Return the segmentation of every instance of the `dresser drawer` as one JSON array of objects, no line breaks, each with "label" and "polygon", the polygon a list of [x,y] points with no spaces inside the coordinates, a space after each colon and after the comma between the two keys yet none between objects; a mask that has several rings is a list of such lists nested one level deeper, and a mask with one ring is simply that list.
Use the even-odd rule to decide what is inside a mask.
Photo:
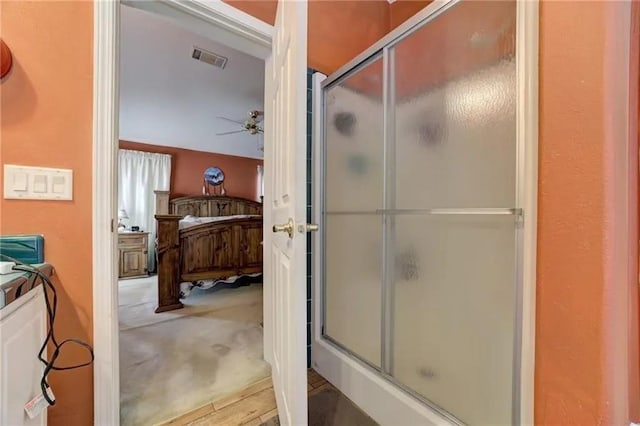
[{"label": "dresser drawer", "polygon": [[147,246],[147,234],[141,234],[139,235],[135,234],[129,235],[119,235],[118,240],[118,246]]}]

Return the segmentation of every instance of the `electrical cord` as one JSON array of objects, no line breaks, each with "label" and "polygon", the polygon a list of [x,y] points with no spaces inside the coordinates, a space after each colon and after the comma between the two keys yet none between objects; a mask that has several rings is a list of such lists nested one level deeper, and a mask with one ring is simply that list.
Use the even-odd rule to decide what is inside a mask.
[{"label": "electrical cord", "polygon": [[[48,374],[52,371],[61,371],[75,369],[91,365],[95,359],[93,348],[87,343],[81,340],[72,338],[66,339],[59,343],[55,335],[54,326],[57,310],[57,293],[54,285],[46,275],[36,268],[28,264],[24,263],[4,254],[0,253],[1,256],[17,264],[11,269],[28,273],[32,276],[38,277],[43,287],[49,327],[47,335],[42,345],[38,354],[38,358],[45,366],[40,383],[43,397],[51,405],[55,405],[55,400],[50,397],[48,391],[50,387],[47,380]],[[90,355],[90,360],[84,363],[66,366],[56,366],[55,364],[64,345],[74,343],[83,347],[87,350]],[[54,350],[49,361],[43,356],[50,341],[53,345]],[[48,287],[52,295],[51,300],[47,291]]]}]

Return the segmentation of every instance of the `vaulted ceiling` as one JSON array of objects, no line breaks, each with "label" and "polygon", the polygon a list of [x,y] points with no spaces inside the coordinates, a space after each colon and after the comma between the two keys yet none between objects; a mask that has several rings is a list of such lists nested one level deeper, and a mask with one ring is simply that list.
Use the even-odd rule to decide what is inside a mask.
[{"label": "vaulted ceiling", "polygon": [[[261,136],[251,135],[247,132],[224,136],[215,134],[240,129],[239,125],[216,117],[220,116],[240,121],[247,119],[247,112],[255,109],[262,110],[264,97],[264,62],[258,59],[220,44],[196,34],[160,16],[126,6],[121,6],[120,139],[211,152],[255,158],[262,158],[262,153],[258,148]],[[221,69],[193,59],[192,53],[195,46],[228,58],[225,68]]]}]

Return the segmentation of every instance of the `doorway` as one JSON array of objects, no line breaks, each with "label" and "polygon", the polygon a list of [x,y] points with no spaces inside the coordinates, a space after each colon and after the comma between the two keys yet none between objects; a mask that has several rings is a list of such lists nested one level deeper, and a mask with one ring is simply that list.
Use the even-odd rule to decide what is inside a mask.
[{"label": "doorway", "polygon": [[[264,61],[213,40],[156,13],[121,4],[120,11],[120,83],[118,173],[118,312],[120,355],[120,425],[145,425],[169,420],[271,376],[263,351],[262,231],[261,178],[263,167]],[[177,298],[167,297],[166,289],[179,288]],[[179,215],[179,221],[164,216],[171,214]],[[170,247],[172,237],[177,237],[175,248]]]},{"label": "doorway", "polygon": [[[121,281],[119,287],[115,284],[122,274],[119,265],[122,252],[128,260],[125,275],[134,270],[132,248],[119,237],[138,237],[147,231],[148,248],[157,249],[155,242],[158,238],[148,224],[119,204],[117,191],[113,188],[105,193],[100,182],[115,181],[119,173],[117,152],[119,136],[118,99],[116,95],[126,81],[119,73],[121,63],[112,59],[119,57],[117,42],[122,33],[120,7],[126,7],[134,14],[158,17],[175,25],[177,31],[191,30],[200,39],[215,40],[258,61],[264,70],[264,61],[270,54],[271,27],[222,3],[198,10],[193,4],[134,1],[127,2],[97,2],[94,12],[97,24],[95,42],[96,67],[95,114],[98,125],[95,130],[94,155],[96,182],[94,186],[94,283],[112,282],[112,285],[94,285],[94,331],[96,352],[95,385],[95,420],[101,424],[118,424],[120,420],[120,394],[127,391],[127,382],[119,380],[123,373],[136,377],[122,369],[137,364],[119,356],[127,346],[137,346],[140,351],[145,347],[145,339],[139,336],[125,336],[130,344],[122,340],[119,345],[118,308],[127,310],[126,321],[134,321],[126,327],[125,335],[158,328],[157,337],[162,339],[171,335],[161,328],[187,321],[208,321],[207,326],[185,326],[175,330],[175,339],[166,339],[174,344],[173,361],[182,364],[177,370],[194,367],[192,362],[180,362],[180,352],[185,353],[192,346],[198,346],[198,342],[181,345],[187,349],[180,351],[177,346],[188,330],[208,334],[211,330],[211,311],[229,314],[219,319],[218,336],[226,335],[245,349],[255,354],[244,358],[255,359],[252,377],[245,377],[238,381],[238,368],[246,372],[241,363],[232,363],[234,368],[225,367],[222,360],[235,350],[222,342],[210,342],[204,358],[214,356],[215,362],[211,369],[221,380],[220,367],[227,372],[232,381],[218,380],[218,395],[226,394],[268,375],[268,366],[263,359],[261,321],[262,296],[258,271],[239,268],[224,276],[211,277],[206,274],[187,279],[177,278],[187,285],[182,289],[186,308],[158,313],[153,313],[160,301],[157,297],[158,278],[162,273],[155,275],[162,264],[162,256],[148,254],[152,261],[139,256],[136,263],[148,265],[148,272],[140,267],[137,275],[150,275]],[[237,162],[227,167],[227,181],[221,186],[218,175],[209,182],[200,169],[194,196],[203,196],[207,190],[218,197],[217,201],[229,201],[223,206],[210,207],[206,217],[242,215],[246,222],[251,221],[261,208],[261,196],[258,192],[262,167],[252,164],[249,171],[239,169]],[[242,131],[253,118],[248,116],[247,111],[260,111],[259,105],[250,105],[238,117],[235,110],[220,114],[212,110],[211,121],[226,122],[230,127],[213,132],[216,140],[225,136],[215,134]],[[153,145],[154,154],[170,156],[173,162],[170,170],[174,173],[180,159],[175,150],[185,150],[181,147],[169,147],[167,143],[140,145],[154,140],[139,140],[122,142],[120,147],[150,156],[149,145]],[[194,66],[210,66],[193,55],[193,47],[204,47],[194,43],[186,47],[186,60]],[[241,179],[250,181],[254,189],[251,194],[238,193],[238,184]],[[166,213],[189,214],[180,210],[185,204],[168,203]],[[163,384],[153,382],[144,387],[146,391],[163,391]],[[152,364],[157,362],[157,348],[147,346]],[[197,407],[198,401],[188,402],[183,398],[184,411]],[[258,238],[255,245],[249,252],[262,253]],[[154,199],[148,209],[155,213],[160,213]],[[227,326],[233,323],[240,324],[243,330],[233,330]],[[118,288],[126,305],[118,306]],[[251,146],[254,150],[261,148],[256,137]],[[159,369],[153,367],[148,376],[158,376]],[[114,238],[119,224],[125,233]],[[141,422],[169,420],[147,418]],[[170,191],[171,187],[151,189],[152,196],[155,189]],[[130,359],[145,360],[134,354]],[[237,309],[248,304],[252,309]],[[262,231],[261,221],[255,232]],[[192,155],[186,163],[194,164]],[[215,162],[207,166],[215,167],[221,165]],[[258,338],[242,339],[253,334]],[[212,303],[199,303],[208,298]],[[203,375],[195,373],[194,380]],[[103,260],[112,258],[112,264]],[[144,315],[138,315],[142,310],[146,309]],[[217,115],[228,119],[216,119]],[[106,323],[103,318],[112,318]],[[204,380],[211,384],[217,381]],[[194,228],[207,226],[198,224]]]}]

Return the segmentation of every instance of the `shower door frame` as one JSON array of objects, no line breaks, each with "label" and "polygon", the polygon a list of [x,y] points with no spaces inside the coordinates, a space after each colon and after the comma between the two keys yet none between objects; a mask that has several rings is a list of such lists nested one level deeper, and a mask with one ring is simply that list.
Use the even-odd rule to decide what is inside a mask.
[{"label": "shower door frame", "polygon": [[[516,128],[516,205],[523,212],[522,223],[516,226],[516,326],[514,356],[513,424],[534,425],[535,304],[537,221],[538,117],[538,24],[539,4],[537,0],[518,0],[516,15],[516,65],[517,93]],[[407,424],[460,424],[457,419],[409,390],[401,387],[397,381],[371,365],[324,335],[323,238],[319,235],[313,237],[313,260],[312,271],[314,287],[313,293],[312,366],[380,424],[393,424],[401,420]],[[313,204],[313,219],[324,227],[322,211],[324,205],[323,192],[324,175],[323,160],[325,155],[323,101],[324,88],[349,74],[373,57],[411,34],[414,28],[437,16],[462,0],[436,0],[327,78],[317,72],[313,77],[313,137],[314,141]],[[384,97],[387,104],[387,80],[385,79]],[[384,54],[385,67],[389,55]],[[385,128],[385,135],[394,130]],[[382,343],[384,352],[384,337]]]}]

